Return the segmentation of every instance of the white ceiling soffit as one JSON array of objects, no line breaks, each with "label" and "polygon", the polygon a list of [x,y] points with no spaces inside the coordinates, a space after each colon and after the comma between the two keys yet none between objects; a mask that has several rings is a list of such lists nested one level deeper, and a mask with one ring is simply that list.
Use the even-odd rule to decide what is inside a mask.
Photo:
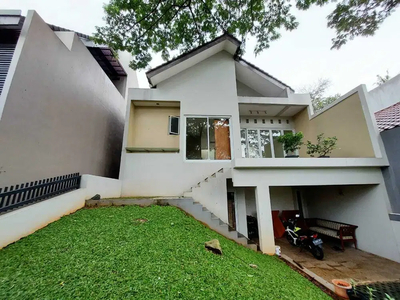
[{"label": "white ceiling soffit", "polygon": [[256,69],[244,61],[239,59],[235,64],[236,74],[236,79],[262,95],[266,97],[287,97],[286,89],[291,89],[272,77],[265,74]]},{"label": "white ceiling soffit", "polygon": [[233,56],[236,54],[237,50],[240,45],[240,42],[229,36],[225,35],[209,43],[199,47],[188,53],[184,54],[179,57],[149,71],[146,74],[150,84],[154,86],[163,81],[185,70],[190,68],[199,63],[216,54],[221,51],[225,50]]},{"label": "white ceiling soffit", "polygon": [[307,107],[304,105],[280,105],[250,104],[239,104],[239,112],[241,116],[256,117],[261,117],[265,116],[272,117],[291,117],[295,115],[302,110]]}]

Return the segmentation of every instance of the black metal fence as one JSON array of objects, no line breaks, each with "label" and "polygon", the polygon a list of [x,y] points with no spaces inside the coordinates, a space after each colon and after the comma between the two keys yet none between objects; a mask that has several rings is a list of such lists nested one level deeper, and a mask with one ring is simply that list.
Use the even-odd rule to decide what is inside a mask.
[{"label": "black metal fence", "polygon": [[34,202],[50,198],[67,192],[72,190],[79,189],[80,185],[81,177],[79,173],[74,173],[72,174],[64,175],[23,184],[2,188],[0,188],[0,213]]}]

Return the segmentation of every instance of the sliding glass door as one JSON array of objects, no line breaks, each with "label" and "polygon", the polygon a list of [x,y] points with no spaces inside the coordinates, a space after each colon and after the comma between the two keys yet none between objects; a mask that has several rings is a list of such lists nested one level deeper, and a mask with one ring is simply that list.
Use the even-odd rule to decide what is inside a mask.
[{"label": "sliding glass door", "polygon": [[278,137],[288,132],[292,132],[292,130],[285,130],[263,129],[248,129],[241,129],[241,141],[242,157],[247,158],[283,158],[285,155],[282,144],[278,142]]}]

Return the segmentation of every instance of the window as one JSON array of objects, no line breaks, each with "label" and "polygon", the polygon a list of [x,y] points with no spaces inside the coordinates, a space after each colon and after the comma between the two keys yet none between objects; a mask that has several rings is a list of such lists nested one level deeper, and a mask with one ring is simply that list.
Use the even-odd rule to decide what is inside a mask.
[{"label": "window", "polygon": [[241,139],[242,157],[247,158],[283,158],[285,154],[283,149],[283,145],[277,141],[278,137],[284,134],[293,131],[291,130],[280,130],[258,129],[241,129]]},{"label": "window", "polygon": [[186,158],[192,160],[231,160],[230,138],[229,119],[214,117],[190,117],[186,119]]},{"label": "window", "polygon": [[172,135],[179,135],[179,117],[171,116],[169,116],[169,134]]}]

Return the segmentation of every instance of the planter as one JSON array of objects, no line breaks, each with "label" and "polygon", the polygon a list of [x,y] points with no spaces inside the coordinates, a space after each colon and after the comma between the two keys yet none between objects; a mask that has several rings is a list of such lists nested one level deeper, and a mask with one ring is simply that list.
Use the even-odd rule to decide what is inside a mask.
[{"label": "planter", "polygon": [[362,292],[358,291],[355,293],[353,289],[348,289],[347,292],[347,294],[350,300],[369,300],[369,296]]},{"label": "planter", "polygon": [[351,284],[343,280],[337,279],[333,279],[332,282],[334,285],[335,289],[335,293],[339,296],[345,299],[349,299],[349,297],[347,291],[347,290],[351,290],[352,288]]},{"label": "planter", "polygon": [[297,158],[300,156],[298,155],[286,155],[285,158]]}]

